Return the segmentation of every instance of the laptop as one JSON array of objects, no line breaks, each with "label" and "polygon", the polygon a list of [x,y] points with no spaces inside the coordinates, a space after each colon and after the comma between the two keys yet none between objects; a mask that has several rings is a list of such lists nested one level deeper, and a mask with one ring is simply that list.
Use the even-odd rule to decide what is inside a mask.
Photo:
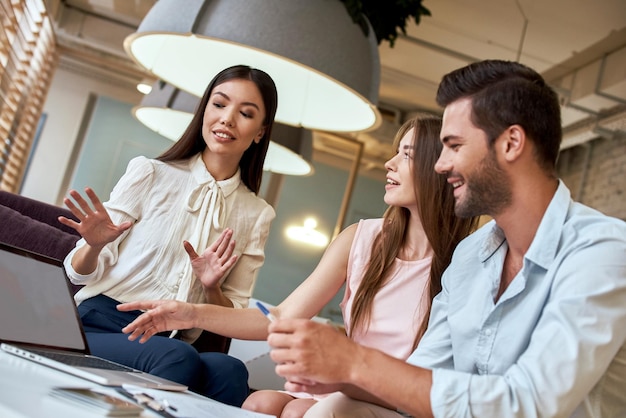
[{"label": "laptop", "polygon": [[90,355],[84,332],[65,272],[61,262],[26,250],[0,243],[0,349],[7,352],[106,386],[119,386],[127,384],[157,389],[180,391],[186,390],[187,386],[140,371],[94,356]]}]

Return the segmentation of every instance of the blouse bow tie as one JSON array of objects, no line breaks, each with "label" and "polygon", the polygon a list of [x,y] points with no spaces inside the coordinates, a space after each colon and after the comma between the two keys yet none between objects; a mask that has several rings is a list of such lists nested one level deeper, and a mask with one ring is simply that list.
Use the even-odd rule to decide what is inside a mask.
[{"label": "blouse bow tie", "polygon": [[192,212],[200,211],[199,218],[210,219],[215,230],[219,230],[224,222],[225,210],[225,197],[221,187],[215,180],[210,180],[209,182],[197,185],[189,194],[187,204],[187,211]]}]

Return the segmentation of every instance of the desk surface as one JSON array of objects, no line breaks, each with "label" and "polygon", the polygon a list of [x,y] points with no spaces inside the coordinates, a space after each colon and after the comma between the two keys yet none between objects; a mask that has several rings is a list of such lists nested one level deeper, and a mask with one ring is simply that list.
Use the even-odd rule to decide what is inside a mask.
[{"label": "desk surface", "polygon": [[[63,386],[86,387],[98,387],[114,393],[113,389],[100,386],[96,384],[10,354],[0,351],[0,417],[5,418],[40,418],[47,417],[84,418],[104,416],[87,411],[71,403],[55,399],[48,394],[53,387]],[[159,417],[158,414],[145,410],[140,417]]]},{"label": "desk surface", "polygon": [[[119,397],[114,388],[102,386],[37,363],[0,351],[0,418],[47,418],[51,417],[76,418],[92,418],[105,416],[105,412],[101,413],[88,411],[73,402],[60,400],[49,394],[53,387],[68,387],[95,388]],[[156,397],[163,395],[176,407],[177,414],[188,417],[212,418],[270,418],[270,415],[261,414],[226,405],[190,392],[174,392],[152,391],[145,389]],[[161,417],[155,412],[145,409],[139,417]]]}]

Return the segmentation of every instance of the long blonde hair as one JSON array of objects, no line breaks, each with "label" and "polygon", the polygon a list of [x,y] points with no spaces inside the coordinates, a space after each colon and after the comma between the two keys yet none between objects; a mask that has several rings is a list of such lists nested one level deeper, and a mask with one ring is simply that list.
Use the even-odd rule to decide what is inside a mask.
[{"label": "long blonde hair", "polygon": [[[441,118],[421,115],[411,119],[404,123],[397,133],[394,142],[395,149],[404,135],[414,127],[413,146],[413,171],[415,194],[419,215],[427,238],[433,250],[433,255],[427,292],[429,293],[427,312],[421,323],[415,336],[413,347],[414,349],[427,328],[432,299],[441,289],[441,277],[450,262],[454,249],[459,242],[477,227],[478,218],[461,219],[455,216],[453,189],[447,182],[445,176],[436,173],[434,167],[442,148],[439,138],[441,127]],[[384,213],[383,228],[373,242],[369,264],[365,271],[363,279],[356,292],[351,314],[351,323],[350,336],[354,336],[355,330],[366,331],[369,325],[374,297],[382,286],[387,282],[390,270],[401,249],[405,244],[410,214],[407,208],[390,206]]]}]

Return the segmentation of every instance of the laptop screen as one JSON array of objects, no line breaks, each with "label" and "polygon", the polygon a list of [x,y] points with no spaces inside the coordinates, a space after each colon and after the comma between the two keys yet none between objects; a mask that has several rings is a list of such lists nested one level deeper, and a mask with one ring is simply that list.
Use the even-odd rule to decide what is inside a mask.
[{"label": "laptop screen", "polygon": [[4,342],[32,344],[62,349],[85,351],[86,347],[73,299],[70,291],[62,264],[55,260],[15,248],[0,244],[0,340]]}]

